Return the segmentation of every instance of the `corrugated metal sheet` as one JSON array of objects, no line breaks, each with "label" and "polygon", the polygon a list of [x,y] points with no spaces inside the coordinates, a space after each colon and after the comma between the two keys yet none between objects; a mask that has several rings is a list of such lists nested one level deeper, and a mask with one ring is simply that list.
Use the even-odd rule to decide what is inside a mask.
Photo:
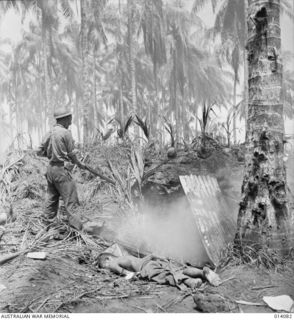
[{"label": "corrugated metal sheet", "polygon": [[216,265],[219,263],[220,253],[233,238],[236,230],[236,226],[235,224],[228,214],[228,209],[222,197],[220,188],[219,187],[216,178],[207,175],[205,176],[198,176],[193,175],[189,176],[180,176],[180,180],[191,207],[195,223],[200,233],[202,242],[211,261]]}]

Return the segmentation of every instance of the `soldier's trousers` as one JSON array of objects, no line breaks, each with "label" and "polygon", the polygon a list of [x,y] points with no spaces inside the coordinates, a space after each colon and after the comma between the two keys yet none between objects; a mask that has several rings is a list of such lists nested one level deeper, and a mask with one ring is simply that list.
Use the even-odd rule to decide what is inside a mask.
[{"label": "soldier's trousers", "polygon": [[65,169],[63,164],[49,164],[47,168],[46,178],[48,186],[47,191],[47,198],[45,212],[46,218],[50,220],[54,218],[58,212],[59,202],[60,196],[64,203],[65,208],[68,215],[72,215],[75,207],[77,207],[79,204],[78,196],[75,182],[73,180],[71,175],[67,169]]}]

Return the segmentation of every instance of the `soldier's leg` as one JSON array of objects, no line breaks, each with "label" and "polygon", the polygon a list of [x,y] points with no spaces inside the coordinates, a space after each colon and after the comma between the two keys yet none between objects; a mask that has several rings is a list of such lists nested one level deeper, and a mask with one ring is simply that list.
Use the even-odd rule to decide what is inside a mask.
[{"label": "soldier's leg", "polygon": [[50,182],[50,178],[48,179],[46,174],[47,182],[47,196],[44,214],[45,216],[44,218],[48,220],[53,220],[56,216],[58,211],[59,199],[60,195],[54,184],[51,180]]},{"label": "soldier's leg", "polygon": [[80,220],[75,214],[76,209],[79,204],[78,196],[75,182],[73,180],[70,174],[66,169],[62,168],[62,169],[59,176],[58,183],[55,184],[58,191],[63,200],[65,208],[69,218],[69,224],[76,228],[78,230],[82,228],[82,224]]},{"label": "soldier's leg", "polygon": [[65,208],[66,209],[68,213],[72,214],[79,205],[79,203],[76,185],[74,181],[70,175],[66,173],[67,175],[64,180],[58,183],[57,187],[60,194],[63,200]]}]

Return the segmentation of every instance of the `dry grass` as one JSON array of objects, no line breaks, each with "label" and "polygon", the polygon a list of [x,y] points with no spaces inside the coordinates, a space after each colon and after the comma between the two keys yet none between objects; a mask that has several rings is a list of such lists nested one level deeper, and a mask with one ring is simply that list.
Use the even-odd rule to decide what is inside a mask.
[{"label": "dry grass", "polygon": [[8,201],[10,200],[12,191],[11,190],[12,183],[16,180],[19,174],[19,167],[23,165],[23,162],[24,154],[17,152],[18,153],[13,153],[9,155],[5,162],[3,167],[0,172],[0,204],[4,204]]},{"label": "dry grass", "polygon": [[[60,221],[46,229],[41,219],[45,194],[46,181],[44,175],[46,168],[46,161],[42,161],[31,153],[26,153],[15,160],[11,157],[2,171],[2,175],[5,179],[1,189],[3,201],[12,201],[14,209],[14,220],[8,222],[5,226],[5,232],[1,240],[0,251],[1,258],[10,257],[10,259],[4,259],[1,268],[0,282],[6,284],[8,288],[0,304],[0,310],[12,312],[56,312],[69,311],[78,303],[82,301],[91,301],[99,292],[101,301],[118,296],[127,296],[139,290],[133,285],[133,292],[118,288],[111,288],[105,281],[105,275],[98,274],[93,265],[98,254],[111,244],[107,242],[91,237],[84,233],[75,230]],[[87,206],[89,212],[95,213],[96,218],[101,213],[106,205],[115,201],[122,212],[124,208],[130,208],[132,204],[131,195],[131,181],[133,177],[130,167],[130,162],[128,154],[120,148],[111,147],[102,153],[103,157],[94,158],[98,153],[97,149],[92,150],[92,157],[89,162],[98,166],[108,175],[112,174],[116,181],[116,186],[110,186],[86,173],[78,171],[74,173],[79,182],[80,187],[84,188],[81,210]],[[36,261],[30,260],[24,255],[29,251],[46,251],[49,255],[46,261]],[[110,162],[106,161],[111,157],[115,159]],[[30,288],[33,282],[34,288]]]},{"label": "dry grass", "polygon": [[223,250],[218,268],[223,269],[228,265],[233,266],[247,265],[259,268],[262,267],[271,270],[278,270],[282,268],[286,264],[288,260],[291,260],[291,256],[282,258],[274,252],[269,250],[260,250],[262,249],[257,250],[250,246],[244,246],[241,251],[233,243],[229,243],[227,247]]},{"label": "dry grass", "polygon": [[[0,310],[8,312],[63,312],[72,304],[76,304],[77,300],[87,299],[90,290],[93,297],[98,282],[93,282],[92,275],[96,273],[93,266],[98,254],[111,244],[105,241],[92,238],[85,233],[74,230],[61,221],[47,228],[43,225],[40,214],[42,210],[40,206],[33,208],[28,205],[34,201],[29,199],[26,201],[27,209],[23,209],[24,200],[19,201],[19,206],[14,207],[17,213],[15,221],[7,224],[5,233],[0,245],[2,263],[1,268],[0,282],[6,285],[7,289],[1,297]],[[35,251],[44,251],[48,253],[48,258],[44,261],[36,261],[28,259],[24,254]],[[12,259],[5,259],[12,255]]]}]

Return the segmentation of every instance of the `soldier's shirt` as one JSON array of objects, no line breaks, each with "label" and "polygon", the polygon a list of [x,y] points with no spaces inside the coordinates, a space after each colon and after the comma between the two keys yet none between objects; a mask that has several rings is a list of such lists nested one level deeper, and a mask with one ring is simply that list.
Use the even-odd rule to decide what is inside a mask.
[{"label": "soldier's shirt", "polygon": [[44,156],[48,158],[50,164],[61,164],[65,162],[70,161],[71,155],[73,155],[74,145],[74,141],[70,131],[61,125],[57,123],[53,128],[51,132],[47,133],[42,142],[37,152],[38,156]]}]

